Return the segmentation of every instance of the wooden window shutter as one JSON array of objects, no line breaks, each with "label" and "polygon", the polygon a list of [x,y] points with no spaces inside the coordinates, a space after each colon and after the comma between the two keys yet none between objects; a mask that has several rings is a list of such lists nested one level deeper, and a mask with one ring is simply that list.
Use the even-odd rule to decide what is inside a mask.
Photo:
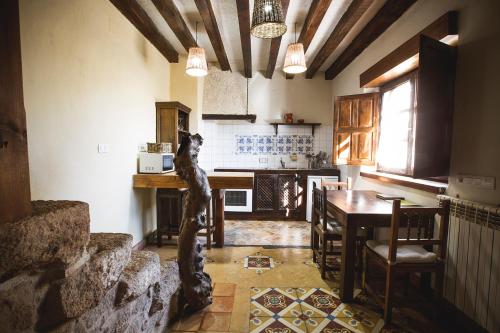
[{"label": "wooden window shutter", "polygon": [[443,43],[426,36],[421,35],[420,42],[417,95],[417,99],[414,162],[414,170],[413,177],[422,178],[448,175],[451,152],[452,126],[452,119],[454,104],[455,67],[456,63],[456,48]]},{"label": "wooden window shutter", "polygon": [[378,139],[378,134],[380,107],[380,93],[363,94],[346,96],[340,96],[335,99],[333,142],[333,152],[332,154],[333,164],[364,165],[374,165],[375,161],[376,148]]}]

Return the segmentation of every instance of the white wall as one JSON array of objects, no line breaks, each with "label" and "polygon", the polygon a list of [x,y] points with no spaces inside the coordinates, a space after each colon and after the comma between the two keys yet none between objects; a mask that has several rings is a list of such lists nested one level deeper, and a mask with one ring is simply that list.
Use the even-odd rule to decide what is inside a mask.
[{"label": "white wall", "polygon": [[[307,80],[302,76],[297,76],[292,80],[286,80],[282,71],[276,71],[271,80],[267,79],[259,72],[255,72],[249,81],[248,106],[249,114],[257,114],[257,122],[253,124],[243,121],[199,121],[199,129],[205,140],[200,153],[200,165],[206,169],[225,167],[248,168],[270,168],[279,167],[281,157],[288,167],[307,167],[307,162],[304,155],[298,155],[298,161],[291,161],[288,155],[262,155],[256,154],[246,155],[236,154],[236,135],[274,135],[274,128],[268,122],[281,121],[284,113],[293,113],[295,120],[302,118],[307,122],[319,122],[323,125],[316,128],[314,139],[314,152],[321,150],[331,153],[332,123],[332,104],[330,83],[319,76],[311,80]],[[246,79],[238,72],[223,72],[214,66],[210,66],[209,73],[204,79],[202,94],[203,98],[202,107],[203,113],[246,114]],[[279,128],[279,135],[311,135],[311,127],[295,127],[285,126]]]},{"label": "white wall", "polygon": [[[375,41],[342,72],[332,82],[332,96],[336,96],[363,93],[363,89],[359,88],[359,75],[393,50],[423,29],[449,10],[459,10],[459,37],[453,143],[449,195],[458,195],[462,198],[494,204],[500,204],[500,189],[498,185],[496,190],[484,190],[468,187],[458,184],[456,175],[460,173],[489,176],[494,176],[500,182],[500,155],[498,151],[500,145],[498,101],[500,66],[500,21],[497,16],[500,11],[500,2],[496,0],[419,0],[406,13]],[[388,186],[359,177],[359,167],[342,167],[348,174],[354,177],[355,188],[374,188],[381,192],[402,194],[411,200],[423,203],[433,200],[433,196],[423,192],[398,186]]]},{"label": "white wall", "polygon": [[[109,1],[95,0],[40,0],[34,1],[20,0],[21,35],[25,105],[27,115],[29,155],[32,199],[57,199],[80,200],[90,203],[92,232],[113,231],[133,234],[135,244],[155,226],[155,213],[152,204],[152,191],[132,189],[132,176],[136,171],[137,143],[155,141],[155,101],[169,100],[169,64],[160,54]],[[98,143],[108,143],[111,151],[106,154],[97,154]]]}]

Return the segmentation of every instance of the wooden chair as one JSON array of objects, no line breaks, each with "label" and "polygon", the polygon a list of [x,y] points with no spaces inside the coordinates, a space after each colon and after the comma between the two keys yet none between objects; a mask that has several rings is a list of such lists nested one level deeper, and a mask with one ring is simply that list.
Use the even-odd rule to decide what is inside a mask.
[{"label": "wooden chair", "polygon": [[327,190],[350,190],[351,186],[349,176],[346,180],[346,182],[344,182],[336,181],[338,182],[330,181],[324,177],[321,180],[321,187],[323,187],[323,186],[327,188]]},{"label": "wooden chair", "polygon": [[[435,273],[435,295],[437,303],[441,300],[443,286],[447,236],[449,219],[449,201],[444,201],[441,207],[434,208],[422,207],[401,207],[400,200],[394,200],[393,205],[393,210],[390,231],[390,241],[367,241],[365,247],[366,251],[367,269],[365,276],[366,280],[364,284],[367,290],[384,309],[384,319],[386,323],[391,322],[395,281],[396,274],[404,274],[408,276],[414,273]],[[377,295],[367,282],[369,275],[368,269],[370,262],[385,270],[386,278],[384,296]],[[438,236],[434,238],[434,221],[437,213],[440,218]],[[399,238],[401,233],[403,237]]]},{"label": "wooden chair", "polygon": [[[342,251],[341,244],[334,244],[342,241],[342,227],[328,211],[326,198],[327,194],[327,187],[323,185],[322,189],[317,188],[315,183],[313,183],[313,199],[312,212],[311,235],[311,248],[313,251],[313,262],[318,263],[320,268],[321,276],[324,280],[327,271],[339,270],[334,265],[328,265],[327,260],[328,256],[341,255]],[[361,268],[362,264],[362,248],[364,243],[365,237],[360,234],[357,244],[356,249],[358,261],[358,267]]]}]

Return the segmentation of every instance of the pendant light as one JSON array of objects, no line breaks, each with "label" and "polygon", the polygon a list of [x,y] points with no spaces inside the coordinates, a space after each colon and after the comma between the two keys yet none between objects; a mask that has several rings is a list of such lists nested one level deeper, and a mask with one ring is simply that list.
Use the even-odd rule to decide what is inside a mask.
[{"label": "pendant light", "polygon": [[[196,77],[201,77],[207,75],[208,71],[207,69],[207,65],[205,51],[203,48],[197,46],[195,47],[190,47],[189,50],[188,57],[186,65],[186,74]],[[195,27],[196,31],[195,35],[196,37],[196,46],[197,44],[197,27],[198,23],[197,21]]]},{"label": "pendant light", "polygon": [[304,48],[302,43],[297,43],[296,34],[296,23],[295,25],[295,43],[289,44],[287,48],[283,69],[284,72],[290,74],[296,74],[301,73],[307,70],[305,59]]},{"label": "pendant light", "polygon": [[284,19],[281,0],[255,0],[254,3],[253,13],[251,29],[251,34],[256,37],[266,39],[275,38],[283,35],[287,29]]}]

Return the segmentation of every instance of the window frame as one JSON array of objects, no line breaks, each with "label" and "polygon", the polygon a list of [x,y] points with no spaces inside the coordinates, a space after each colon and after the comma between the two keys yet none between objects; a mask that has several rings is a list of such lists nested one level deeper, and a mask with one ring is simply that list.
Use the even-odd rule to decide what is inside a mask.
[{"label": "window frame", "polygon": [[415,145],[416,117],[417,110],[418,82],[418,69],[402,75],[387,83],[380,87],[380,105],[379,128],[377,150],[377,158],[380,147],[380,138],[382,133],[383,101],[384,93],[394,89],[403,84],[410,81],[413,87],[411,94],[411,110],[409,123],[411,123],[411,133],[409,133],[408,144],[408,153],[405,170],[401,169],[382,167],[376,157],[376,171],[378,172],[404,176],[413,177],[414,173]]}]

